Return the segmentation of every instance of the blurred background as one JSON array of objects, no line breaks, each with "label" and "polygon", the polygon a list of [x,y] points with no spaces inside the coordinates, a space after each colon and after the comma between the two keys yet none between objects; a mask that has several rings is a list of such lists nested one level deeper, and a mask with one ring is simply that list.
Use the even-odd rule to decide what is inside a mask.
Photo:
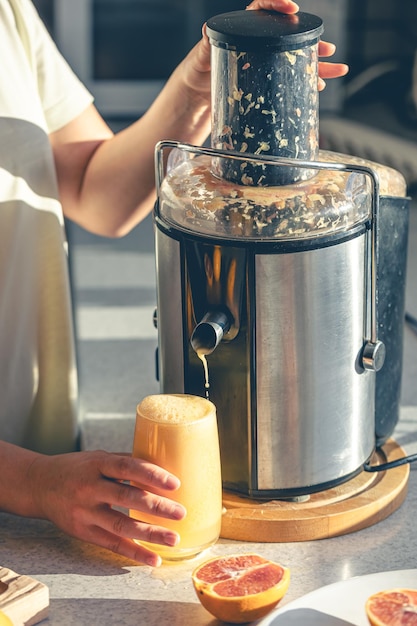
[{"label": "blurred background", "polygon": [[[415,147],[417,136],[417,1],[403,0],[400,6],[396,0],[304,0],[299,2],[303,10],[323,17],[325,28],[324,38],[337,44],[335,60],[346,61],[351,67],[347,78],[329,82],[321,98],[321,147],[363,156],[395,167],[404,173],[413,192],[417,179],[417,161]],[[96,105],[112,127],[117,130],[142,114],[153,100],[171,72],[187,52],[199,39],[203,22],[215,14],[245,8],[248,0],[70,0],[35,0],[35,4],[61,50],[73,68],[95,96]],[[375,129],[384,135],[368,132]]]},{"label": "blurred background", "polygon": [[[330,81],[321,97],[320,137],[322,147],[365,157],[395,167],[405,175],[411,197],[417,192],[417,71],[415,64],[417,45],[417,0],[310,0],[299,0],[301,9],[323,17],[325,28],[324,38],[338,44],[334,59],[349,63],[351,71],[346,78]],[[142,114],[151,103],[178,62],[199,39],[203,21],[216,14],[245,8],[249,0],[33,0],[60,49],[78,75],[94,94],[97,107],[113,129],[117,131]],[[155,287],[152,221],[150,217],[128,236],[116,241],[92,236],[69,222],[68,229],[75,300],[83,403],[88,414],[130,412],[143,395],[158,391],[154,367],[156,332],[151,321],[155,306]],[[417,316],[416,245],[410,247],[406,306]],[[407,328],[405,342],[405,376],[408,382],[417,379],[415,334]],[[404,386],[402,404],[417,404],[415,383]],[[416,233],[416,209],[413,201],[411,232]]]},{"label": "blurred background", "polygon": [[[62,51],[80,77],[94,92],[99,107],[103,114],[112,118],[135,117],[145,110],[167,77],[184,55],[199,40],[202,23],[209,17],[218,13],[246,8],[247,0],[70,0],[34,0],[36,5]],[[369,98],[370,94],[392,106],[398,115],[415,118],[412,103],[409,97],[412,93],[412,71],[417,43],[417,3],[413,0],[403,0],[400,10],[397,0],[303,0],[300,4],[302,10],[318,14],[323,18],[325,26],[324,37],[336,43],[338,48],[335,58],[349,63],[351,69],[348,79],[331,83],[322,98],[322,111],[340,112],[363,98]]]}]

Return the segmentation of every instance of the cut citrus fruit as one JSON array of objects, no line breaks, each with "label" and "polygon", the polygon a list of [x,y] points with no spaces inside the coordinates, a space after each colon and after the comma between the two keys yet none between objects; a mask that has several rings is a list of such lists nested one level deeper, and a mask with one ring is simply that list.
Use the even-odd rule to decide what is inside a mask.
[{"label": "cut citrus fruit", "polygon": [[0,626],[13,626],[13,624],[11,620],[4,612],[0,611]]},{"label": "cut citrus fruit", "polygon": [[213,558],[199,565],[192,573],[193,584],[200,602],[212,615],[223,621],[233,623],[243,623],[261,618],[276,606],[285,594],[288,588],[290,579],[290,573],[289,569],[255,554],[250,553]]},{"label": "cut citrus fruit", "polygon": [[411,589],[397,588],[399,589],[384,590],[369,597],[366,603],[365,608],[368,620],[372,626],[417,626],[417,589]]}]

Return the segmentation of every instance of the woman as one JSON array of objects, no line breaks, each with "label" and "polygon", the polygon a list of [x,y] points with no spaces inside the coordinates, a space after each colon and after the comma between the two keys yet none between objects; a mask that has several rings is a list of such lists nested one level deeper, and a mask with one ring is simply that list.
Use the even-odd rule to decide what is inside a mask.
[{"label": "woman", "polygon": [[[69,452],[75,438],[76,410],[76,377],[63,222],[63,214],[97,235],[123,236],[149,213],[155,200],[153,148],[159,140],[170,139],[199,144],[208,137],[210,117],[210,67],[209,44],[205,34],[172,75],[148,112],[130,127],[114,135],[96,110],[91,96],[69,69],[46,32],[30,0],[0,0],[0,55],[7,60],[0,69],[0,439],[0,510],[24,516],[48,519],[70,535],[107,548],[119,554],[153,566],[160,564],[159,556],[132,541],[137,540],[173,545],[178,542],[178,535],[162,527],[164,518],[181,519],[186,511],[174,499],[179,480],[158,466],[128,456],[101,452]],[[295,14],[299,7],[291,0],[254,0],[247,9],[266,9]],[[160,515],[161,527],[143,524],[120,512],[119,508],[149,511]],[[320,88],[324,88],[324,79],[343,75],[348,70],[344,64],[320,63]],[[334,46],[321,41],[318,52],[325,57],[334,53]],[[166,489],[166,498],[154,495],[154,487]],[[130,481],[143,484],[144,490],[129,485]]]}]

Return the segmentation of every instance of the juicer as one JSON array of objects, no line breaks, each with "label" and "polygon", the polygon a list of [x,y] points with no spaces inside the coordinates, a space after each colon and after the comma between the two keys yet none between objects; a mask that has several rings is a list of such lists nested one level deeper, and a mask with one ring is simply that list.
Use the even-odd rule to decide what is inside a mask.
[{"label": "juicer", "polygon": [[154,212],[157,274],[158,373],[162,393],[207,394],[217,407],[224,490],[259,500],[297,498],[342,484],[361,472],[376,448],[390,437],[398,418],[401,377],[408,206],[404,179],[399,172],[375,163],[319,149],[318,42],[324,27],[321,18],[303,12],[292,16],[264,11],[237,11],[216,16],[206,23],[212,53],[212,124],[211,147],[199,147],[167,140],[156,147],[157,199]]}]

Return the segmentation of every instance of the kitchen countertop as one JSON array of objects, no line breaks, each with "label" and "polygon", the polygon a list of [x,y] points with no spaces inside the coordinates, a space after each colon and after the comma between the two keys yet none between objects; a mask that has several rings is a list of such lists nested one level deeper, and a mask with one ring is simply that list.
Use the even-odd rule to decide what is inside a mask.
[{"label": "kitchen countertop", "polygon": [[[417,509],[417,463],[411,464],[407,496],[401,507],[384,520],[368,528],[339,537],[306,542],[262,544],[226,540],[222,539],[206,553],[193,561],[175,565],[165,565],[154,570],[146,566],[141,566],[97,547],[86,544],[65,535],[46,521],[19,518],[8,514],[0,514],[0,565],[37,579],[49,586],[50,596],[49,618],[42,623],[49,626],[92,626],[103,624],[161,626],[215,626],[219,623],[199,603],[192,586],[190,573],[197,564],[211,556],[255,551],[264,556],[280,562],[291,569],[291,581],[289,591],[282,601],[282,605],[322,586],[356,576],[380,572],[415,568],[417,561],[417,536],[415,532],[415,517]],[[133,418],[127,414],[112,417],[87,416],[84,424],[83,444],[84,448],[128,449],[132,440]],[[393,438],[408,454],[417,453],[417,407],[402,407],[400,419]]]}]

